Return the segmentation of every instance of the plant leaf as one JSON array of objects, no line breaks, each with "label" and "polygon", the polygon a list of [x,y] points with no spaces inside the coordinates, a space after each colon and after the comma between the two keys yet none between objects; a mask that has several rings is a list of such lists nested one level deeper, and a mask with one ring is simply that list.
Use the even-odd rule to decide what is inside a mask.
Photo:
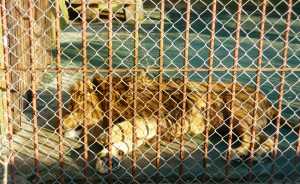
[{"label": "plant leaf", "polygon": [[69,18],[68,9],[66,5],[67,0],[59,0],[61,12],[66,23],[70,22],[69,21]]}]

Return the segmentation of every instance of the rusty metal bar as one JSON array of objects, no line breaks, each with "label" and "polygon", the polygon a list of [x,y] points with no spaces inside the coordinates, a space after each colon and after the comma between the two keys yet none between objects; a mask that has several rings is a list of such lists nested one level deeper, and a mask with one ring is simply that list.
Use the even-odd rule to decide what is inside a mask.
[{"label": "rusty metal bar", "polygon": [[206,119],[204,133],[205,138],[204,143],[204,151],[203,162],[203,166],[206,172],[207,167],[208,155],[208,139],[209,135],[208,124],[209,123],[211,118],[210,116],[211,102],[212,82],[213,66],[214,54],[214,50],[215,40],[214,42],[215,36],[216,25],[217,11],[217,0],[213,0],[212,5],[212,17],[211,26],[210,45],[209,55],[208,64],[208,79],[207,94],[206,113]]},{"label": "rusty metal bar", "polygon": [[63,114],[62,110],[63,106],[62,101],[62,80],[61,59],[61,44],[60,46],[61,38],[60,17],[61,14],[59,0],[55,0],[55,9],[56,13],[55,20],[56,25],[55,23],[56,47],[56,60],[57,80],[57,88],[56,92],[57,104],[57,113],[58,121],[57,119],[58,124],[59,142],[59,163],[61,171],[61,176],[59,177],[60,183],[64,183],[64,177],[63,173],[64,167],[64,151],[63,140],[64,142],[63,135]]},{"label": "rusty metal bar", "polygon": [[33,40],[34,36],[33,26],[34,22],[34,1],[32,0],[28,0],[29,6],[29,35],[30,55],[30,66],[32,95],[32,113],[33,117],[32,118],[33,130],[33,134],[34,154],[34,164],[35,168],[36,182],[40,179],[40,175],[39,150],[38,132],[37,115],[38,117],[37,110],[37,79],[35,67],[36,64],[35,59],[34,52],[34,48],[35,44]]},{"label": "rusty metal bar", "polygon": [[159,60],[160,65],[159,70],[159,95],[158,99],[159,103],[158,112],[157,131],[157,136],[156,141],[157,139],[156,152],[156,165],[158,171],[160,167],[161,149],[160,151],[161,133],[161,128],[160,123],[162,119],[162,114],[161,116],[162,108],[162,85],[163,81],[164,65],[164,29],[165,23],[164,25],[165,9],[165,0],[161,0],[160,3],[161,3],[160,8],[160,42],[159,44],[160,48],[159,55],[160,53]]},{"label": "rusty metal bar", "polygon": [[[210,68],[189,68],[187,69],[172,67],[162,69],[166,72],[186,72],[184,71],[191,72],[210,72],[208,71],[215,72],[235,72],[233,71],[240,72],[257,72],[257,68],[251,68],[247,67],[234,69],[232,68],[228,68],[222,67],[214,68],[208,69]],[[300,72],[300,68],[291,68],[288,67],[284,68],[261,68],[262,73],[263,72]],[[78,67],[61,67],[62,72],[71,73],[78,72],[82,72],[83,70],[82,68]],[[145,70],[140,68],[135,69],[121,68],[113,68],[113,72],[142,72]],[[106,72],[110,71],[108,69],[98,68],[87,68],[87,72],[97,73],[98,72]],[[44,71],[47,69],[47,71],[52,72],[57,72],[56,68],[43,68],[39,67],[40,68],[36,68],[36,71]],[[150,67],[146,69],[149,72],[158,72],[160,71],[159,67]],[[14,71],[28,71],[29,69],[30,68],[26,68],[22,67],[24,68],[19,68]],[[5,72],[8,71],[5,69],[0,69],[1,70]]]},{"label": "rusty metal bar", "polygon": [[135,6],[135,10],[134,31],[134,65],[133,67],[134,71],[133,96],[134,103],[133,104],[134,112],[133,116],[134,115],[132,123],[133,123],[133,128],[132,132],[133,132],[132,138],[133,142],[132,149],[132,170],[131,170],[134,184],[135,183],[137,183],[135,178],[136,174],[136,158],[135,147],[137,143],[136,132],[136,127],[137,107],[137,74],[136,70],[138,67],[138,60],[139,55],[138,51],[139,47],[139,29],[138,10],[138,5],[136,2]]},{"label": "rusty metal bar", "polygon": [[3,163],[1,160],[0,163],[2,166],[2,177],[1,175],[2,179],[1,180],[3,184],[7,184],[8,182],[8,163],[10,159],[6,154],[3,158],[4,158],[4,159]]},{"label": "rusty metal bar", "polygon": [[263,0],[262,5],[262,10],[260,28],[260,34],[258,50],[259,49],[257,64],[256,79],[255,102],[255,106],[253,114],[253,121],[251,127],[251,137],[250,152],[249,169],[248,180],[251,181],[252,179],[253,174],[252,171],[254,155],[255,141],[256,133],[255,129],[257,120],[257,113],[259,101],[260,88],[261,80],[261,75],[263,51],[264,41],[265,31],[266,11],[267,4],[267,0]]},{"label": "rusty metal bar", "polygon": [[[298,140],[296,150],[296,164],[299,164],[300,162],[299,163],[300,159],[300,127],[298,130]],[[297,174],[298,176],[299,177],[300,177],[300,173],[299,170]],[[300,125],[300,121],[299,119],[299,123]]]},{"label": "rusty metal bar", "polygon": [[[11,120],[11,113],[12,115],[11,108],[11,79],[10,75],[11,69],[9,61],[9,57],[8,32],[7,15],[6,4],[6,0],[1,0],[1,18],[3,35],[1,35],[3,39],[3,55],[5,71],[5,77],[6,95],[4,103],[5,103],[7,112],[6,113],[5,119],[4,119],[8,129],[7,135],[8,141],[9,151],[11,155],[7,158],[11,166],[11,172],[12,183],[16,184],[16,176],[15,159],[15,155],[13,145],[13,124]],[[7,183],[8,177],[7,179],[8,175],[5,176]],[[6,168],[7,170],[7,165]]]},{"label": "rusty metal bar", "polygon": [[179,173],[180,177],[182,177],[184,173],[184,162],[183,164],[184,156],[184,136],[183,129],[186,119],[186,108],[187,94],[187,90],[188,74],[187,70],[189,67],[189,39],[190,31],[189,33],[190,25],[190,15],[191,5],[190,0],[186,0],[186,15],[185,20],[186,24],[185,26],[185,30],[184,41],[185,39],[184,48],[184,68],[186,71],[184,72],[183,81],[184,82],[182,92],[183,90],[183,94],[182,113],[183,113],[182,116],[180,128],[180,164]]},{"label": "rusty metal bar", "polygon": [[113,55],[113,49],[112,36],[113,38],[112,31],[113,31],[112,28],[113,15],[112,8],[112,0],[109,0],[108,3],[108,7],[109,11],[108,15],[108,53],[109,71],[109,75],[108,73],[109,81],[109,117],[108,136],[108,142],[109,142],[108,146],[108,150],[109,164],[108,162],[109,168],[109,183],[113,183],[112,180],[112,128],[113,124],[112,120],[113,116],[112,111],[113,107],[112,106],[112,94],[113,90],[112,83],[112,79],[113,65],[112,67],[113,61],[112,59]]},{"label": "rusty metal bar", "polygon": [[[272,156],[273,161],[272,168],[272,173],[270,179],[271,184],[272,182],[272,175],[274,174],[275,168],[276,167],[274,161],[276,159],[278,152],[278,147],[280,130],[280,125],[282,113],[282,103],[284,94],[285,76],[285,71],[282,71],[280,74],[281,79],[280,77],[279,95],[278,110],[278,114],[276,118],[276,130],[274,140],[274,146]],[[291,27],[291,20],[292,12],[293,0],[288,0],[288,9],[286,21],[286,27],[284,35],[284,43],[283,58],[283,62],[281,66],[282,69],[286,68],[288,60],[289,38],[289,35]]]},{"label": "rusty metal bar", "polygon": [[83,157],[85,161],[84,170],[84,174],[87,180],[88,180],[87,174],[88,166],[88,149],[89,151],[88,142],[88,136],[87,119],[87,115],[86,111],[87,103],[86,101],[87,97],[87,79],[88,81],[87,72],[87,65],[88,61],[87,50],[87,5],[86,0],[81,0],[81,4],[82,8],[81,8],[82,28],[82,59],[83,84],[83,89],[84,93],[83,100],[84,101],[83,106],[84,115],[83,124],[83,132],[84,152]]},{"label": "rusty metal bar", "polygon": [[[299,166],[300,160],[300,128],[298,128],[298,139],[296,149],[296,158],[295,160],[296,166],[295,166],[296,168],[298,164]],[[296,174],[296,176],[300,177],[300,173],[299,170]],[[300,121],[297,122],[300,124]]]},{"label": "rusty metal bar", "polygon": [[239,0],[238,3],[237,18],[236,27],[236,31],[235,40],[236,44],[234,50],[234,61],[233,66],[234,70],[232,73],[232,87],[231,91],[232,95],[230,107],[230,112],[231,112],[229,124],[229,128],[228,149],[226,158],[225,173],[225,177],[227,178],[229,172],[229,168],[231,157],[232,148],[233,128],[233,108],[236,96],[235,97],[236,93],[237,76],[237,72],[239,56],[240,38],[241,21],[242,5],[242,0]]},{"label": "rusty metal bar", "polygon": [[[300,156],[300,127],[298,130],[298,141],[296,151],[296,155],[298,159],[299,162]],[[300,120],[299,123],[300,125]]]}]

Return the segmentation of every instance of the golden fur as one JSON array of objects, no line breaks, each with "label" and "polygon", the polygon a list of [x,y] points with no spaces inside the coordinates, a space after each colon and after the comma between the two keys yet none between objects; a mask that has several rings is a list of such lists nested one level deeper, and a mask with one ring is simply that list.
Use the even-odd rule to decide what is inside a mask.
[{"label": "golden fur", "polygon": [[[64,129],[67,130],[73,129],[83,124],[84,118],[84,112],[86,115],[86,125],[89,127],[100,123],[102,128],[106,128],[108,126],[109,108],[109,85],[107,80],[96,76],[92,81],[88,81],[86,99],[86,107],[84,108],[83,98],[84,100],[83,83],[84,82],[80,81],[70,88],[71,99],[69,107],[71,113],[64,117]],[[112,111],[112,120],[114,124],[127,120],[131,121],[134,117],[133,102],[133,82],[132,78],[123,78],[113,77],[113,83],[112,102],[113,106]],[[168,138],[170,134],[175,134],[172,136],[178,136],[178,130],[180,130],[180,123],[177,122],[182,116],[182,104],[183,94],[180,90],[179,86],[172,84],[173,85],[163,84],[162,101],[163,107],[161,112],[160,112],[163,119],[168,119],[169,125],[166,127],[175,127],[169,131],[165,131]],[[140,117],[154,117],[157,115],[159,107],[158,102],[158,83],[144,77],[139,77],[137,83],[137,108],[136,115]],[[192,120],[196,118],[199,120],[202,118],[202,114],[197,112],[206,105],[197,93],[193,94],[188,95],[186,106],[187,112],[186,119],[190,118],[194,123],[190,126],[194,126],[196,128],[192,128],[192,133],[197,134],[201,133],[201,129],[197,128],[202,126],[203,122]],[[194,114],[191,116],[188,114]]]},{"label": "golden fur", "polygon": [[[113,125],[111,137],[112,137],[112,145],[111,150],[112,156],[118,159],[118,160],[122,160],[123,156],[133,151],[133,144],[136,148],[142,145],[149,140],[153,139],[157,134],[157,121],[155,118],[145,119],[141,117],[137,117],[135,122],[136,128],[136,144],[134,145],[133,136],[133,129],[132,122],[128,121],[124,121],[120,123]],[[106,164],[101,160],[108,155],[108,148],[107,150],[108,142],[108,133],[103,133],[97,140],[105,147],[98,154],[96,165],[97,170],[101,173],[107,173],[108,169]]]},{"label": "golden fur", "polygon": [[[209,110],[210,120],[208,123],[208,130],[212,131],[224,124],[229,125],[229,120],[232,115],[233,118],[234,132],[240,136],[241,145],[232,151],[236,156],[248,155],[251,142],[251,129],[253,121],[253,113],[255,106],[255,89],[249,86],[243,86],[236,83],[236,93],[235,100],[231,108],[231,89],[232,84],[216,83],[212,83],[211,102],[211,109],[206,109],[207,89],[207,83],[193,82],[188,82],[187,87],[186,112],[183,130],[183,133],[199,134],[204,132],[206,121],[206,110]],[[133,77],[113,77],[112,86],[113,86],[112,97],[112,120],[114,124],[113,128],[112,143],[124,141],[131,145],[131,139],[122,139],[125,137],[132,137],[131,133],[132,126],[122,126],[129,125],[134,117],[133,102]],[[160,113],[162,120],[162,138],[179,137],[183,115],[183,100],[184,96],[182,91],[183,83],[180,79],[173,81],[165,81],[161,84],[162,92],[162,109]],[[96,76],[86,84],[87,88],[85,114],[88,128],[97,125],[105,129],[108,125],[109,110],[109,86],[108,79]],[[142,76],[137,78],[136,121],[146,123],[153,123],[157,118],[159,106],[158,99],[159,85],[157,81]],[[263,93],[259,92],[257,118],[254,129],[256,133],[255,139],[263,152],[267,152],[271,150],[273,143],[272,139],[267,137],[262,133],[262,129],[272,120],[277,113],[272,106]],[[84,119],[83,102],[83,84],[80,80],[70,90],[71,97],[70,108],[71,113],[64,117],[64,126],[65,130],[73,129],[81,125]],[[98,140],[92,140],[106,144],[102,135]],[[150,126],[152,134],[156,132],[156,126]],[[146,129],[137,129],[137,136]],[[115,128],[118,123],[123,129]]]}]

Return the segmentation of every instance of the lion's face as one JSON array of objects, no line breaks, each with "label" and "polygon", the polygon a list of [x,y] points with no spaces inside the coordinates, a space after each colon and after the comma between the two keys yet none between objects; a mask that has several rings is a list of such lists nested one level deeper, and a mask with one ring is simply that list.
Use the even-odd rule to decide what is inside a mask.
[{"label": "lion's face", "polygon": [[[103,114],[99,106],[100,106],[100,102],[98,97],[96,93],[93,88],[93,85],[90,80],[86,85],[87,91],[86,89],[86,94],[84,94],[84,88],[83,83],[84,82],[80,81],[71,87],[70,92],[71,97],[69,105],[70,114],[66,115],[63,120],[63,124],[65,132],[66,131],[73,130],[78,127],[81,126],[85,125],[90,127],[98,123],[103,118],[102,114]],[[84,100],[85,98],[85,102],[84,104]]]}]

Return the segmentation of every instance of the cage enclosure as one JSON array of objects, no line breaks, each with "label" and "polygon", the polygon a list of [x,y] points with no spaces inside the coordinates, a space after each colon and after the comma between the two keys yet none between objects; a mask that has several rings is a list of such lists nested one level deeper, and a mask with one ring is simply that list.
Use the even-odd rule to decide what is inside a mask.
[{"label": "cage enclosure", "polygon": [[19,0],[1,0],[0,41],[1,82],[0,87],[0,178],[3,183],[80,183],[111,182],[124,183],[128,182],[143,183],[216,183],[220,182],[231,183],[300,183],[300,130],[299,126],[300,108],[300,1],[294,0],[205,0],[201,1],[187,0],[129,0],[125,1],[105,0],[51,0],[47,1]]}]

